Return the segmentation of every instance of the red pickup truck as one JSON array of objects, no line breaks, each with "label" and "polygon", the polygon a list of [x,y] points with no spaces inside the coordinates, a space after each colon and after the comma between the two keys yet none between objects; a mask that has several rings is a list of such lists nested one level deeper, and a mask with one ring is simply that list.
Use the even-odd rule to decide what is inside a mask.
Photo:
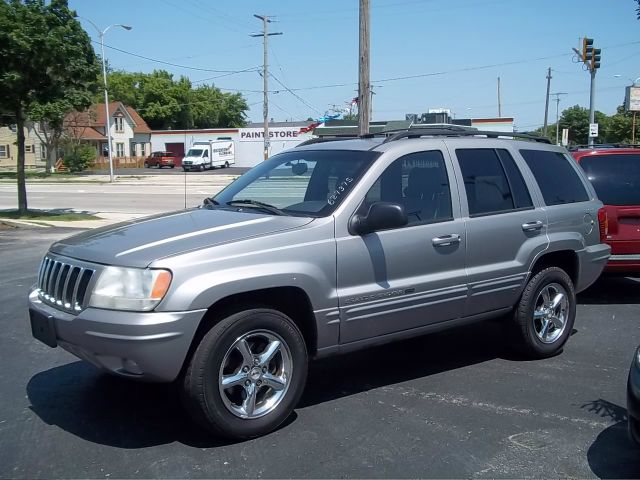
[{"label": "red pickup truck", "polygon": [[144,166],[145,168],[156,167],[161,168],[166,166],[171,168],[175,168],[175,155],[173,152],[163,151],[158,151],[153,153],[145,159]]}]

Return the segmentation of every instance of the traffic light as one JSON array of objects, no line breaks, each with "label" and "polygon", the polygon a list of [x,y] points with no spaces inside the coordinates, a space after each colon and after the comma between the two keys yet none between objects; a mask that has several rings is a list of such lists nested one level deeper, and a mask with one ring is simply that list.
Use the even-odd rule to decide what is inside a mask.
[{"label": "traffic light", "polygon": [[591,61],[593,50],[593,39],[585,37],[583,38],[582,55],[582,61],[584,62]]},{"label": "traffic light", "polygon": [[593,71],[599,68],[600,68],[601,53],[601,49],[595,48],[594,48],[591,55],[590,62],[590,70]]}]

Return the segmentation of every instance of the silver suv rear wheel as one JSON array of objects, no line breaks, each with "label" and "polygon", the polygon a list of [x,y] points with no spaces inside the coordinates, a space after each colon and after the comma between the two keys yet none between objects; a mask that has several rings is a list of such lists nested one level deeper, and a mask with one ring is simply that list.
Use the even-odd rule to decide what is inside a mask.
[{"label": "silver suv rear wheel", "polygon": [[561,351],[572,331],[575,317],[576,305],[575,290],[571,279],[563,269],[556,267],[548,267],[536,273],[530,278],[514,311],[511,329],[516,344],[525,355],[535,358],[543,358],[555,355]]},{"label": "silver suv rear wheel", "polygon": [[556,341],[562,334],[566,327],[569,306],[568,295],[563,286],[558,283],[550,283],[543,288],[538,295],[533,314],[534,331],[542,343],[550,344]]}]

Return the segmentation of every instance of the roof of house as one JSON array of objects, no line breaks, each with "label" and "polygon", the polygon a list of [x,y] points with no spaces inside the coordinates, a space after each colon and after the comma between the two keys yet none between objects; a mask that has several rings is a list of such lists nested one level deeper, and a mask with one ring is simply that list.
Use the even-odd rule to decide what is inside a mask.
[{"label": "roof of house", "polygon": [[[69,114],[65,120],[69,128],[86,128],[84,133],[88,133],[88,129],[93,129],[97,127],[104,127],[105,123],[105,108],[104,103],[91,105],[88,110],[81,112],[73,112]],[[128,116],[132,123],[134,133],[150,134],[151,130],[141,116],[132,107],[124,105],[121,101],[109,102],[109,113],[110,117],[119,111]],[[106,138],[96,131],[95,133],[99,135],[104,139]],[[85,139],[84,134],[81,138]],[[89,139],[98,139],[96,138],[86,138]]]}]

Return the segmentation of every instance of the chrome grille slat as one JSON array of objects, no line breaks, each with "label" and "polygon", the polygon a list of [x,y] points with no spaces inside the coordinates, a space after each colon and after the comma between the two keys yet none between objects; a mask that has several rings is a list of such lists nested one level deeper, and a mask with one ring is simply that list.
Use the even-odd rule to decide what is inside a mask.
[{"label": "chrome grille slat", "polygon": [[57,276],[58,270],[60,267],[60,262],[56,261],[54,261],[51,269],[46,289],[49,296],[54,297],[54,294],[55,280]]},{"label": "chrome grille slat", "polygon": [[42,278],[45,270],[46,258],[42,261],[38,272],[37,285],[38,288],[42,288]]},{"label": "chrome grille slat", "polygon": [[51,265],[51,261],[49,258],[45,258],[46,265],[45,265],[42,279],[42,283],[40,287],[41,290],[44,291],[46,290],[46,287],[50,273]]},{"label": "chrome grille slat", "polygon": [[64,285],[63,285],[61,298],[62,304],[65,308],[70,308],[71,304],[67,301],[67,297],[69,282],[72,276],[72,270],[76,267],[70,267],[72,266],[68,265],[67,273],[64,281]]},{"label": "chrome grille slat", "polygon": [[73,309],[77,303],[78,290],[81,283],[81,280],[85,272],[85,268],[80,268],[80,270],[76,279],[73,292],[72,294],[72,298],[71,303]]},{"label": "chrome grille slat", "polygon": [[39,298],[45,303],[68,312],[76,314],[85,308],[86,291],[95,272],[94,269],[79,265],[47,255],[43,260],[38,275]]},{"label": "chrome grille slat", "polygon": [[55,282],[53,292],[52,291],[54,301],[60,302],[60,295],[59,288],[61,277],[65,268],[65,266],[62,262],[58,262],[59,266],[58,265],[57,273],[55,276]]}]

